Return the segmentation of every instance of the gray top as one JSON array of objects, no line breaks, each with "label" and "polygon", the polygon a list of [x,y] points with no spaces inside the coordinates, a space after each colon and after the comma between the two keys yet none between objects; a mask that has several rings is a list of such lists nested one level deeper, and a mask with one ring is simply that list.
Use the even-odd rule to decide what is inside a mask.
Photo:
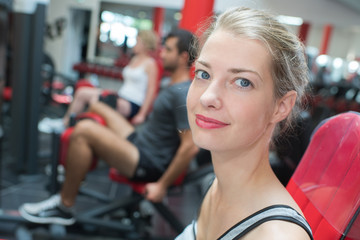
[{"label": "gray top", "polygon": [[186,99],[188,90],[191,82],[188,81],[172,85],[160,91],[158,96],[153,105],[153,110],[148,119],[137,131],[136,139],[134,140],[134,144],[146,154],[156,167],[161,171],[165,171],[175,154],[180,144],[179,131],[189,129],[188,119],[187,118]]},{"label": "gray top", "polygon": [[[219,237],[218,240],[235,240],[239,239],[258,226],[268,221],[275,220],[281,220],[291,222],[298,225],[304,229],[308,234],[311,240],[313,238],[311,229],[309,225],[302,215],[292,208],[288,206],[282,205],[274,205],[263,209],[253,214],[236,224]],[[185,229],[175,240],[195,240],[197,231],[197,223],[195,220],[190,224]]]}]

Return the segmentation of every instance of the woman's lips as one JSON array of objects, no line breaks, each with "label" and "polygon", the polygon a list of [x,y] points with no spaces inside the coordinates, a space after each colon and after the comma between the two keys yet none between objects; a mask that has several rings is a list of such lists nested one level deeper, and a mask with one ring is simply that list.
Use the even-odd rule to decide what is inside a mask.
[{"label": "woman's lips", "polygon": [[215,119],[209,118],[199,114],[195,114],[196,118],[195,121],[197,125],[201,128],[208,129],[213,129],[225,127],[229,125],[229,124],[219,121]]}]

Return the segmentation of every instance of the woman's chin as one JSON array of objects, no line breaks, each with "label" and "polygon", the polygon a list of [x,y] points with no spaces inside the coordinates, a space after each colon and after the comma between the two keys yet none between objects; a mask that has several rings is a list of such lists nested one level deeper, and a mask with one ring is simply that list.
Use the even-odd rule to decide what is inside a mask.
[{"label": "woman's chin", "polygon": [[200,148],[211,151],[212,149],[216,148],[217,145],[216,142],[212,139],[208,137],[195,137],[193,136],[194,143]]}]

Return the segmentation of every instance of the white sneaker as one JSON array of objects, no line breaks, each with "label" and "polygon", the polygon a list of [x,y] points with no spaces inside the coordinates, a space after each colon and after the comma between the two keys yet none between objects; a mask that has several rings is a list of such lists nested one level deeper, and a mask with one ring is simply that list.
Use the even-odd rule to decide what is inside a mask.
[{"label": "white sneaker", "polygon": [[62,118],[55,119],[51,119],[46,117],[45,118],[41,120],[38,124],[38,129],[40,132],[47,133],[62,133],[65,129],[64,123]]},{"label": "white sneaker", "polygon": [[48,199],[38,203],[26,203],[19,207],[19,211],[20,215],[30,222],[38,223],[43,224],[53,224],[70,225],[75,223],[75,219],[71,211],[62,206],[61,202],[61,198],[59,194],[57,194],[52,196]]}]

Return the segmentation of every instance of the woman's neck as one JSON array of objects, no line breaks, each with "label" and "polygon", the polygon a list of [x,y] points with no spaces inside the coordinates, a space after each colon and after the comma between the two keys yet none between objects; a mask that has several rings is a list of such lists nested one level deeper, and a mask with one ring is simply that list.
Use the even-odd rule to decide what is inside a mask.
[{"label": "woman's neck", "polygon": [[144,60],[145,62],[149,57],[150,56],[144,53],[137,53],[137,54],[133,56],[129,64],[129,66],[134,67],[136,67],[142,64],[143,64]]},{"label": "woman's neck", "polygon": [[225,201],[232,201],[239,198],[253,197],[251,195],[254,189],[257,191],[266,184],[266,182],[273,178],[273,173],[269,161],[269,152],[265,150],[263,153],[256,152],[254,155],[254,151],[240,154],[238,153],[232,153],[222,154],[212,153],[213,162],[215,174],[217,178],[217,190],[219,195],[223,197]]},{"label": "woman's neck", "polygon": [[149,54],[146,52],[140,52],[138,53],[134,56],[140,60],[144,59],[149,57]]}]

